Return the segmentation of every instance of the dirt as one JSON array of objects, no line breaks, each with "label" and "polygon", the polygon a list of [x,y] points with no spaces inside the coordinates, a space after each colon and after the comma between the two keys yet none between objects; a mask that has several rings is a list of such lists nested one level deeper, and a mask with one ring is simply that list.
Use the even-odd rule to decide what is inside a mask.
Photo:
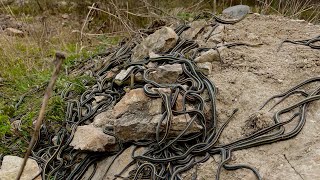
[{"label": "dirt", "polygon": [[[285,39],[299,40],[311,38],[320,35],[320,26],[299,20],[294,20],[277,16],[264,16],[256,14],[251,14],[244,20],[234,25],[227,25],[223,37],[224,42],[235,42],[262,43],[261,47],[253,47],[239,46],[228,49],[222,53],[224,64],[217,62],[213,65],[213,70],[209,77],[218,86],[217,104],[220,126],[234,108],[239,108],[238,112],[222,134],[220,140],[222,144],[233,141],[269,125],[273,120],[265,113],[258,112],[259,108],[268,98],[285,91],[306,79],[320,75],[320,51],[306,46],[286,44],[277,52],[278,45]],[[297,180],[320,179],[320,137],[319,133],[320,101],[310,104],[307,114],[307,121],[302,131],[296,137],[289,140],[244,150],[234,152],[231,164],[246,164],[257,168],[263,179],[269,180],[288,179]],[[218,155],[197,167],[197,179],[215,179],[218,157]],[[227,171],[223,170],[220,179],[255,179],[253,173],[248,170]],[[184,175],[185,179],[191,179],[195,174],[195,168]],[[289,99],[284,105],[296,101]],[[271,112],[276,112],[276,108]]]}]

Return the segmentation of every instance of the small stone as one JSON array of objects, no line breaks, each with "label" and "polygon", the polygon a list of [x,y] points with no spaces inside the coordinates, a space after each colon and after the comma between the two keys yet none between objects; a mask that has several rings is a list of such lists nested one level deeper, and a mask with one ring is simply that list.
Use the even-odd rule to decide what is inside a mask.
[{"label": "small stone", "polygon": [[137,82],[143,82],[144,78],[143,79],[143,74],[141,72],[137,72],[139,73],[135,74],[135,76],[134,80]]},{"label": "small stone", "polygon": [[208,75],[212,73],[212,64],[209,62],[205,62],[203,63],[197,63],[198,68],[202,71],[200,72],[202,72],[206,75]]},{"label": "small stone", "polygon": [[248,118],[245,123],[246,123],[244,129],[243,127],[243,132],[244,130],[246,136],[252,135],[251,134],[269,126],[272,124],[273,120],[273,115],[271,112],[265,111],[257,111],[249,116],[249,120]]},{"label": "small stone", "polygon": [[5,31],[7,34],[7,35],[12,36],[24,37],[24,32],[20,30],[13,28],[6,28]]},{"label": "small stone", "polygon": [[135,66],[131,66],[126,70],[121,70],[119,74],[116,75],[115,80],[114,82],[118,85],[122,85],[124,82],[126,78],[134,67]]},{"label": "small stone", "polygon": [[98,103],[105,99],[105,96],[96,96],[94,97],[96,102],[97,103]]},{"label": "small stone", "polygon": [[226,17],[237,19],[242,17],[250,12],[250,7],[246,5],[237,5],[235,6],[229,7],[223,10],[222,14],[228,16]]},{"label": "small stone", "polygon": [[176,45],[178,38],[177,34],[175,32],[172,28],[166,27],[162,27],[162,28],[156,31],[152,34],[150,35],[133,49],[132,60],[132,62],[135,62],[143,60],[146,56],[147,58],[151,52],[156,53],[154,54],[160,53],[164,53],[171,49]]},{"label": "small stone", "polygon": [[53,137],[51,141],[52,141],[53,145],[57,146],[58,144],[58,136],[57,135]]},{"label": "small stone", "polygon": [[116,149],[116,141],[115,137],[105,134],[101,128],[97,128],[91,125],[85,125],[83,126],[78,126],[71,143],[70,142],[70,146],[73,146],[75,150],[76,149],[92,151],[98,151],[100,152],[114,150]]},{"label": "small stone", "polygon": [[69,15],[67,14],[63,14],[61,17],[64,19],[69,19]]},{"label": "small stone", "polygon": [[62,7],[65,7],[69,4],[65,1],[60,1],[59,0],[58,5]]},{"label": "small stone", "polygon": [[149,62],[146,66],[148,67],[146,68],[156,68],[157,67],[157,63],[153,62]]},{"label": "small stone", "polygon": [[195,60],[194,61],[198,63],[211,62],[216,61],[220,61],[219,52],[218,54],[217,50],[211,49],[201,54],[199,57],[195,58]]},{"label": "small stone", "polygon": [[21,128],[21,124],[22,126],[21,120],[14,120],[11,124],[11,131],[22,131]]},{"label": "small stone", "polygon": [[156,58],[161,56],[153,52],[150,52],[149,55],[150,58]]},{"label": "small stone", "polygon": [[115,76],[115,73],[112,71],[108,71],[105,78],[106,78],[107,82],[108,81],[112,80]]},{"label": "small stone", "polygon": [[[21,165],[24,159],[16,156],[6,155],[8,156],[4,156],[1,167],[0,172],[0,179],[3,180],[9,180],[16,179],[18,173],[20,169]],[[36,161],[32,159],[29,158],[27,161],[24,171],[20,179],[23,180],[31,180],[29,179],[41,180],[41,176],[38,174],[41,172]],[[37,176],[36,178],[34,177]]]}]

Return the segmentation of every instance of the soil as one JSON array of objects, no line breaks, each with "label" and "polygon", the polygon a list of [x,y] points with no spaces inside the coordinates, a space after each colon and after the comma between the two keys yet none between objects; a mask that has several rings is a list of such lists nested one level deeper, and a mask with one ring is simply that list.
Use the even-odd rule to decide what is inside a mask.
[{"label": "soil", "polygon": [[[264,16],[257,14],[251,14],[242,21],[234,25],[227,25],[223,37],[224,42],[237,42],[262,43],[263,45],[259,47],[238,46],[227,49],[222,53],[224,64],[217,62],[213,65],[213,70],[209,77],[218,86],[217,104],[220,126],[234,108],[240,108],[221,136],[220,143],[227,143],[248,135],[248,131],[257,130],[264,127],[273,121],[267,114],[258,112],[259,108],[266,100],[274,95],[279,94],[287,90],[306,79],[320,75],[320,50],[315,49],[305,46],[290,44],[284,44],[278,53],[277,50],[279,44],[286,39],[296,40],[317,37],[320,33],[320,27],[301,20],[294,20],[277,16]],[[302,131],[296,137],[289,140],[262,146],[234,152],[231,164],[246,164],[257,168],[263,179],[273,180],[286,179],[298,180],[320,179],[320,136],[319,132],[320,102],[310,104],[307,114],[307,121]],[[197,179],[214,179],[218,160],[217,156],[204,163],[197,166]],[[232,171],[222,170],[221,179],[255,179],[253,173],[248,170],[240,170]],[[191,176],[195,176],[195,168],[185,174],[185,179],[191,179]],[[285,100],[284,106],[293,103],[294,99]]]}]

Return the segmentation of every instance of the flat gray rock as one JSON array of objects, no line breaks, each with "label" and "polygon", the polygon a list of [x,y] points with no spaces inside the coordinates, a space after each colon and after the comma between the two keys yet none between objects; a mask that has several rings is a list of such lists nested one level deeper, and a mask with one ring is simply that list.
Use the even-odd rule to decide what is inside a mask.
[{"label": "flat gray rock", "polygon": [[237,6],[232,6],[228,8],[224,9],[222,13],[230,18],[240,18],[245,15],[249,13],[250,11],[250,7],[246,5],[235,5]]}]

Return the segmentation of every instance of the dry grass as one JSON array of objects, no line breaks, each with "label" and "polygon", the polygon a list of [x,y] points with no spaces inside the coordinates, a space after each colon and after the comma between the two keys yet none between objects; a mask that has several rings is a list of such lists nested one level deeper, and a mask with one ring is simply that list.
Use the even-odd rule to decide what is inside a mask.
[{"label": "dry grass", "polygon": [[261,5],[261,12],[265,14],[274,13],[275,13],[286,16],[290,18],[295,18],[304,19],[310,22],[317,23],[319,23],[320,15],[320,2],[317,2],[313,0],[289,0],[291,1],[283,0],[257,0]]}]

